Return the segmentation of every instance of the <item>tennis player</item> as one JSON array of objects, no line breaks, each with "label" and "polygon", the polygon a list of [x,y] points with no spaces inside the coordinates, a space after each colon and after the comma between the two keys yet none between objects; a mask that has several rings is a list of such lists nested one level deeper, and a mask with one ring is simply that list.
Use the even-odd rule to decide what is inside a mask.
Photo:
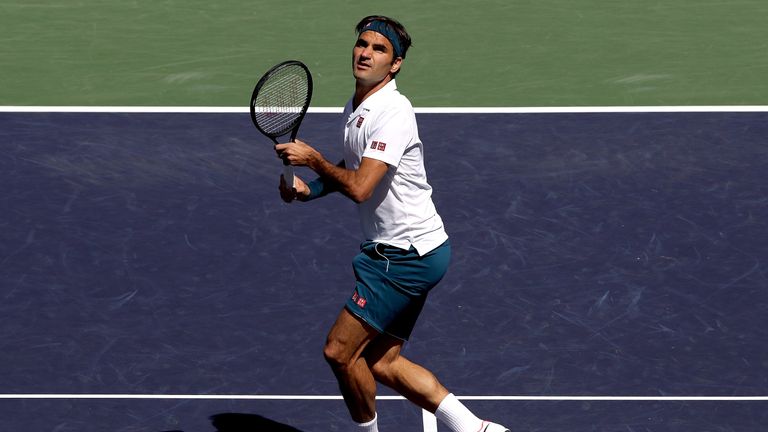
[{"label": "tennis player", "polygon": [[383,16],[368,16],[356,25],[357,38],[352,54],[352,66],[356,90],[344,110],[344,159],[337,164],[330,163],[317,150],[300,140],[275,146],[278,155],[292,165],[310,167],[320,177],[307,184],[297,176],[291,189],[281,177],[280,192],[284,201],[310,201],[333,192],[340,192],[358,204],[360,221],[365,240],[353,262],[356,287],[328,334],[324,354],[336,377],[352,418],[358,425],[357,431],[378,432],[375,404],[376,381],[390,387],[420,407],[433,413],[454,432],[508,432],[506,427],[479,419],[439,382],[433,373],[401,356],[401,348],[410,336],[430,290],[442,279],[448,268],[451,252],[450,244],[441,219],[431,199],[432,189],[428,183],[424,165],[423,145],[419,138],[414,112],[409,100],[398,92],[395,81],[411,42],[410,36],[399,22]]}]

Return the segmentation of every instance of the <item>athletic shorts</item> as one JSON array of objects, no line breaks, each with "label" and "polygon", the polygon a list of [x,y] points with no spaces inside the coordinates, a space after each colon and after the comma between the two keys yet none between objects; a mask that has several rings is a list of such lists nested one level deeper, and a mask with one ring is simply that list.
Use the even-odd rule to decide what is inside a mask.
[{"label": "athletic shorts", "polygon": [[393,246],[368,241],[361,244],[361,252],[353,259],[353,268],[356,278],[356,287],[352,297],[346,302],[346,308],[381,333],[385,333],[402,340],[408,340],[425,303],[428,293],[446,274],[452,250],[448,241],[421,257],[412,246],[408,251]]}]

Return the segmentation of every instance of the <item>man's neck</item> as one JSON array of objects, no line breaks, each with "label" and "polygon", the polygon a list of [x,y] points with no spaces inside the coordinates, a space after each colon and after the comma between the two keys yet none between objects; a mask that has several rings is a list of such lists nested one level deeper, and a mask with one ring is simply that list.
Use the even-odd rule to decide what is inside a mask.
[{"label": "man's neck", "polygon": [[360,105],[364,101],[373,94],[385,86],[394,79],[392,75],[388,75],[385,79],[375,84],[371,85],[367,85],[356,80],[356,85],[355,92],[353,100],[353,110],[357,109]]}]

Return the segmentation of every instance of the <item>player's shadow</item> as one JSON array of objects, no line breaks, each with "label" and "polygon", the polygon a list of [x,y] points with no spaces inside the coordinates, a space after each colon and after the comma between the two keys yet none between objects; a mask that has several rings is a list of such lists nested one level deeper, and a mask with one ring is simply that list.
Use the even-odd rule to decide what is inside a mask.
[{"label": "player's shadow", "polygon": [[303,432],[298,429],[269,419],[262,416],[253,414],[231,413],[214,414],[211,418],[212,424],[216,429],[216,432]]}]

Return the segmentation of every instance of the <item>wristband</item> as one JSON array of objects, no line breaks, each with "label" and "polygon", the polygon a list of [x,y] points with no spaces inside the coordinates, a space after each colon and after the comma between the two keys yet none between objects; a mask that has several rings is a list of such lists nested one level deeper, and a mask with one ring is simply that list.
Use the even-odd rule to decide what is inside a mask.
[{"label": "wristband", "polygon": [[307,185],[310,191],[309,195],[305,199],[305,201],[309,201],[327,195],[329,191],[325,183],[321,178],[317,178],[309,183]]}]

